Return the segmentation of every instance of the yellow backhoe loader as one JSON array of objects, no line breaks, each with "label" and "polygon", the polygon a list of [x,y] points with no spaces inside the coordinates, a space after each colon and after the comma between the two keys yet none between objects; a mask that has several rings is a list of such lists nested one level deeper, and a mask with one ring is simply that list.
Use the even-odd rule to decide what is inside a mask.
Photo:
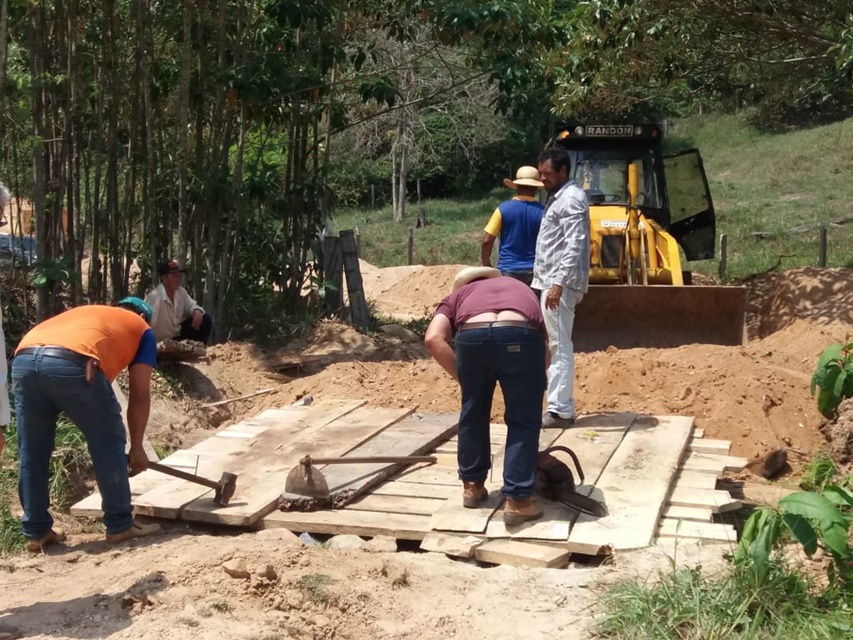
[{"label": "yellow backhoe loader", "polygon": [[577,310],[574,329],[576,351],[604,350],[611,345],[620,348],[647,347],[672,347],[696,343],[740,345],[745,343],[745,290],[741,287],[693,285],[690,272],[682,268],[682,255],[688,261],[714,258],[715,250],[715,215],[701,156],[696,148],[671,155],[663,155],[661,129],[655,125],[575,125],[563,128],[552,142],[568,150],[571,156],[571,178],[585,189],[590,203],[591,239],[590,289]]}]

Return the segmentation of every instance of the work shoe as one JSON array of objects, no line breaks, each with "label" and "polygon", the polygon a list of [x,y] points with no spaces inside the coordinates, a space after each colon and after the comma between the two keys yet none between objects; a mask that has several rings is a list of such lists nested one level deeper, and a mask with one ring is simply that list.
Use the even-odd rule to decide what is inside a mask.
[{"label": "work shoe", "polygon": [[16,627],[10,625],[0,624],[0,640],[16,640],[22,637],[23,634],[21,630]]},{"label": "work shoe", "polygon": [[113,534],[106,533],[106,542],[114,544],[119,543],[130,539],[148,536],[154,534],[160,533],[162,529],[159,524],[143,524],[134,520],[132,526],[128,529],[119,533]]},{"label": "work shoe", "polygon": [[477,508],[488,499],[489,493],[483,483],[471,482],[463,482],[463,506],[466,508]]},{"label": "work shoe", "polygon": [[25,544],[26,550],[33,553],[37,553],[43,551],[43,547],[49,544],[65,542],[66,536],[65,532],[59,528],[52,528],[47,534],[40,539],[36,540],[27,540]]},{"label": "work shoe", "polygon": [[542,429],[555,428],[560,428],[564,429],[573,426],[575,423],[575,417],[563,418],[554,412],[546,411],[542,417]]},{"label": "work shoe", "polygon": [[543,512],[530,497],[522,499],[516,499],[508,497],[505,501],[503,519],[505,524],[510,526],[522,524],[524,522],[537,519],[543,515]]}]

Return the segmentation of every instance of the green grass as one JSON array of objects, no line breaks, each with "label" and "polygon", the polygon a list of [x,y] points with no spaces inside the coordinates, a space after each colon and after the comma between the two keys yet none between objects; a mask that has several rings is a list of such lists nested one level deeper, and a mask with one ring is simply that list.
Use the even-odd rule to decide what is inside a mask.
[{"label": "green grass", "polygon": [[[724,233],[728,236],[727,276],[742,277],[771,268],[782,255],[781,268],[818,265],[818,226],[852,215],[849,204],[853,198],[853,119],[818,127],[781,134],[762,133],[747,124],[746,114],[689,118],[676,123],[669,136],[678,147],[696,146],[701,150],[717,214],[717,235]],[[414,263],[419,264],[478,264],[482,230],[495,206],[510,195],[509,190],[497,186],[491,193],[450,200],[426,200],[424,204],[430,224],[424,229],[414,229]],[[409,204],[405,221],[394,224],[390,208],[338,211],[334,217],[335,230],[359,227],[363,259],[380,267],[406,265],[407,229],[415,226],[418,203]],[[828,229],[828,266],[853,266],[853,256],[848,249],[853,243],[853,222]],[[715,276],[718,271],[716,259],[689,263],[690,270]],[[803,233],[791,233],[794,228],[811,225],[815,227]],[[770,234],[761,238],[755,233]]]},{"label": "green grass", "polygon": [[407,265],[408,228],[414,228],[413,258],[414,264],[480,264],[480,243],[484,227],[497,204],[510,196],[510,190],[501,187],[487,194],[473,195],[469,198],[425,200],[423,204],[430,224],[420,229],[415,228],[418,206],[416,202],[407,205],[407,217],[400,223],[394,223],[390,206],[373,210],[349,210],[337,212],[333,221],[335,230],[358,228],[361,236],[361,257],[372,264],[381,267]]},{"label": "green grass", "polygon": [[[49,486],[51,503],[59,509],[64,509],[71,503],[82,497],[86,489],[84,480],[92,475],[91,462],[83,435],[68,419],[60,419],[57,427],[55,449],[51,457]],[[18,518],[12,515],[11,505],[16,496],[18,477],[18,448],[16,424],[13,417],[12,423],[7,429],[6,445],[0,459],[0,554],[20,551],[23,547],[23,537],[20,532]]]},{"label": "green grass", "polygon": [[827,485],[832,483],[833,479],[838,475],[839,471],[834,461],[824,452],[819,452],[813,460],[805,465],[799,484],[800,488],[805,491],[810,491],[820,493]]},{"label": "green grass", "polygon": [[333,604],[335,600],[335,596],[329,592],[329,586],[336,581],[330,576],[323,574],[316,573],[303,575],[296,583],[297,588],[301,590],[305,595],[309,597],[314,604],[325,606]]},{"label": "green grass", "polygon": [[722,576],[704,576],[700,568],[675,570],[651,584],[644,582],[626,582],[617,585],[604,595],[601,601],[596,633],[599,637],[620,640],[716,639],[767,640],[778,638],[804,640],[831,639],[850,636],[853,631],[853,609],[839,596],[813,596],[806,580],[777,562],[764,583],[758,587],[753,586],[747,577],[735,571]]}]

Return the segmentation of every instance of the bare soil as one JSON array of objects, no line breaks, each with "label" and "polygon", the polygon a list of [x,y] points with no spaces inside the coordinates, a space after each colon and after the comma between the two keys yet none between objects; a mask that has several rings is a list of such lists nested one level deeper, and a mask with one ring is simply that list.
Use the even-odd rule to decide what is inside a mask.
[{"label": "bare soil", "polygon": [[[45,556],[0,558],[0,587],[6,612],[0,622],[20,625],[33,637],[74,638],[316,638],[586,638],[598,592],[616,579],[649,575],[667,567],[664,548],[617,556],[614,566],[565,570],[525,570],[506,567],[486,568],[429,554],[340,551],[294,545],[285,532],[235,533],[184,528],[171,522],[168,535],[109,549],[89,524],[63,518],[73,529],[69,549]],[[850,456],[851,404],[842,405],[842,418],[829,426],[809,396],[809,383],[818,355],[829,344],[853,333],[853,271],[799,269],[745,281],[750,297],[750,343],[742,348],[695,345],[668,350],[638,349],[579,354],[576,361],[576,394],[579,410],[692,415],[708,437],[733,440],[733,454],[751,458],[785,446],[794,476],[819,449]],[[326,320],[301,341],[266,351],[244,342],[211,346],[208,361],[171,366],[160,373],[149,438],[159,446],[177,447],[207,435],[212,429],[307,396],[363,399],[375,405],[417,407],[422,410],[456,412],[459,406],[458,386],[428,356],[421,342],[384,335],[365,335],[340,322]],[[406,318],[428,315],[450,286],[458,266],[377,269],[363,264],[364,290],[380,313]],[[709,566],[722,562],[720,548],[679,546],[680,561]],[[252,573],[260,566],[269,577],[230,578],[221,564],[242,559]],[[214,408],[201,407],[206,402],[228,399],[271,388],[273,392]],[[492,419],[503,421],[503,400],[499,391],[492,406]],[[163,376],[180,382],[183,390],[175,392]]]}]

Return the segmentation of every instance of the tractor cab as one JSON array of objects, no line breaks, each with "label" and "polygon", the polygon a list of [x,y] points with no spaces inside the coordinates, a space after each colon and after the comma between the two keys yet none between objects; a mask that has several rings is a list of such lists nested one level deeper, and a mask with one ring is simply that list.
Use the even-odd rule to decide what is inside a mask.
[{"label": "tractor cab", "polygon": [[[662,131],[654,124],[629,125],[575,125],[564,128],[555,139],[555,143],[570,151],[572,178],[587,192],[593,220],[598,220],[602,229],[625,229],[628,207],[635,206],[643,217],[653,221],[672,236],[681,247],[688,261],[714,258],[715,250],[715,214],[700,153],[696,148],[666,156],[662,150]],[[630,189],[629,173],[636,170],[637,192],[632,203]]]}]

